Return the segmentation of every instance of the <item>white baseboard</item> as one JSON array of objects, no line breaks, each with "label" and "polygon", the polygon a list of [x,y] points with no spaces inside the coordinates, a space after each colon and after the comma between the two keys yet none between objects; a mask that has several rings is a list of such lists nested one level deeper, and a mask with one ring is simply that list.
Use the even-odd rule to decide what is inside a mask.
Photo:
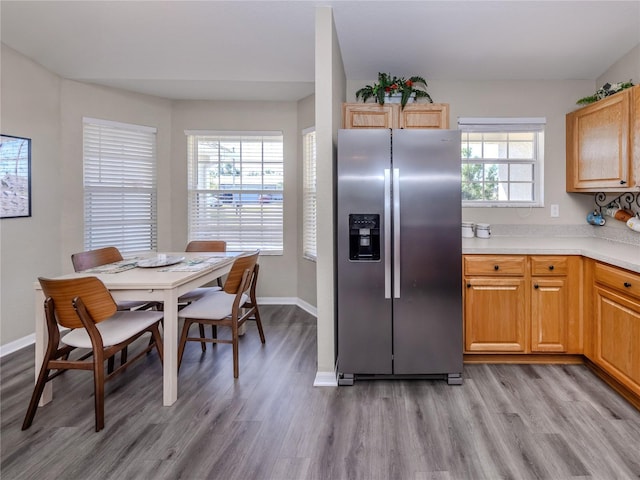
[{"label": "white baseboard", "polygon": [[0,358],[6,355],[10,354],[19,350],[35,343],[35,333],[31,334],[8,343],[4,345],[0,346]]},{"label": "white baseboard", "polygon": [[[262,297],[257,299],[259,305],[295,305],[299,307],[312,315],[317,317],[317,308],[302,300],[296,297]],[[35,343],[35,333],[34,333],[0,346],[0,358],[6,355],[10,354]]]},{"label": "white baseboard", "polygon": [[257,299],[258,305],[295,305],[304,310],[308,313],[316,317],[317,317],[317,307],[316,307],[301,299],[296,297],[258,297]]},{"label": "white baseboard", "polygon": [[338,385],[337,377],[336,372],[331,371],[325,372],[317,371],[313,386],[320,387],[337,387]]}]

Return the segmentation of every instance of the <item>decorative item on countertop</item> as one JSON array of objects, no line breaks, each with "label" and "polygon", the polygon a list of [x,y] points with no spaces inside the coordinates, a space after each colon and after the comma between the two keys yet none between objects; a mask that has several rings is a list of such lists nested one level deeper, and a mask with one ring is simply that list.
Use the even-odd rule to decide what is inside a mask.
[{"label": "decorative item on countertop", "polygon": [[632,230],[640,233],[640,214],[635,214],[637,215],[633,217],[628,220],[627,219],[626,225]]},{"label": "decorative item on countertop", "polygon": [[389,99],[394,95],[400,94],[400,104],[403,109],[409,100],[409,99],[426,98],[430,104],[434,102],[426,90],[427,84],[425,78],[418,76],[413,76],[408,79],[401,77],[392,76],[386,73],[378,73],[378,82],[372,85],[368,85],[360,89],[356,93],[356,99],[362,98],[362,102],[366,102],[369,98],[373,98],[382,106],[385,102],[385,98]]},{"label": "decorative item on countertop", "polygon": [[612,84],[607,83],[597,90],[595,94],[590,96],[584,97],[578,100],[575,104],[582,105],[587,105],[593,103],[606,97],[614,94],[627,88],[633,87],[634,85],[631,80],[628,82],[620,82]]},{"label": "decorative item on countertop", "polygon": [[474,236],[474,223],[472,222],[462,222],[462,237],[465,238],[473,238]]},{"label": "decorative item on countertop", "polygon": [[615,219],[620,221],[625,222],[634,216],[634,214],[632,210],[622,208],[618,205],[610,205],[602,210],[602,214],[607,215]]},{"label": "decorative item on countertop", "polygon": [[490,224],[478,223],[476,226],[476,235],[478,238],[482,238],[489,239],[491,235]]},{"label": "decorative item on countertop", "polygon": [[597,212],[598,211],[593,211],[588,214],[586,218],[587,222],[592,225],[599,226],[603,226],[606,222],[602,215]]}]

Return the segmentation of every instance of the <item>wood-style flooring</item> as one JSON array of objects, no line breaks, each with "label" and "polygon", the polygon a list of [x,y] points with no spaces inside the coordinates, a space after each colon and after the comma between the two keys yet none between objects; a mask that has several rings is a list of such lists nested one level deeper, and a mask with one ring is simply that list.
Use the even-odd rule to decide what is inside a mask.
[{"label": "wood-style flooring", "polygon": [[180,375],[179,400],[171,407],[163,407],[161,367],[154,352],[106,385],[105,430],[95,433],[91,373],[70,371],[54,380],[54,401],[38,410],[32,427],[23,433],[20,429],[34,382],[32,347],[1,359],[1,453],[0,476],[3,480],[34,479],[219,479],[223,480],[284,479],[394,479],[628,479],[640,477],[640,414],[582,365],[466,365],[463,386],[449,386],[443,381],[357,381],[353,387],[313,387],[316,365],[316,325],[313,317],[294,306],[261,306],[267,342],[263,347],[252,323],[240,344],[240,378],[233,381],[230,345],[218,345],[202,354],[198,343],[189,343]]}]

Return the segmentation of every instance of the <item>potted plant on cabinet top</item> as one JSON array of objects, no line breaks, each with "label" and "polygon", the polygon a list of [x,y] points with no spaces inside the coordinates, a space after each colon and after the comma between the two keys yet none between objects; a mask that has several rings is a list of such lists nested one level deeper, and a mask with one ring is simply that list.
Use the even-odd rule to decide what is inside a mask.
[{"label": "potted plant on cabinet top", "polygon": [[408,79],[401,77],[392,76],[386,73],[378,73],[378,82],[372,85],[368,85],[360,89],[356,93],[356,99],[362,98],[362,102],[366,102],[369,98],[373,98],[381,105],[385,104],[385,99],[390,99],[399,95],[401,107],[404,108],[409,99],[426,98],[430,104],[434,102],[426,90],[427,84],[425,78],[418,76],[413,76]]}]

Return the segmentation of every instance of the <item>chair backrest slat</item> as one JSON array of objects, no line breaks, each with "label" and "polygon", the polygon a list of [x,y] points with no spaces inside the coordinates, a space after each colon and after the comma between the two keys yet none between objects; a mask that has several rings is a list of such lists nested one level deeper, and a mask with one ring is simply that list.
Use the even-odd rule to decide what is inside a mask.
[{"label": "chair backrest slat", "polygon": [[46,298],[52,298],[54,302],[56,317],[59,324],[68,328],[81,328],[83,325],[73,306],[73,298],[80,297],[95,323],[99,323],[115,314],[117,310],[117,306],[109,291],[97,277],[87,277],[68,279],[48,279],[40,277],[39,281]]},{"label": "chair backrest slat", "polygon": [[202,241],[198,240],[189,242],[185,250],[187,252],[226,252],[226,242],[219,240],[206,240]]},{"label": "chair backrest slat", "polygon": [[248,255],[244,255],[236,258],[224,284],[223,290],[227,293],[234,294],[238,293],[238,289],[241,285],[244,272],[249,269],[252,273],[257,262],[259,253],[257,250],[256,252]]},{"label": "chair backrest slat", "polygon": [[103,248],[72,254],[71,259],[76,272],[82,271],[91,268],[116,262],[123,260],[123,258],[119,250],[115,247],[105,247]]}]

